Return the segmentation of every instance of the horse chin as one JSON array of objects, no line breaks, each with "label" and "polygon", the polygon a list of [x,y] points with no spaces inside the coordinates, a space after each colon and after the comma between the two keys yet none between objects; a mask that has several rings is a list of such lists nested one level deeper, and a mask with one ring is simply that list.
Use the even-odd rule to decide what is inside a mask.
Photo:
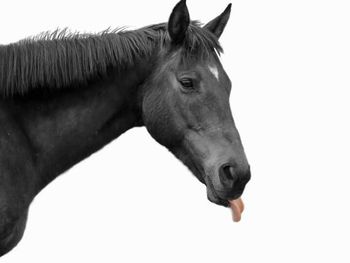
[{"label": "horse chin", "polygon": [[229,207],[229,201],[221,198],[216,194],[214,188],[209,185],[207,185],[207,197],[209,201],[215,204],[220,206]]},{"label": "horse chin", "polygon": [[213,197],[208,195],[208,200],[213,203],[217,205],[225,207],[229,207],[229,201],[227,200],[216,197]]}]

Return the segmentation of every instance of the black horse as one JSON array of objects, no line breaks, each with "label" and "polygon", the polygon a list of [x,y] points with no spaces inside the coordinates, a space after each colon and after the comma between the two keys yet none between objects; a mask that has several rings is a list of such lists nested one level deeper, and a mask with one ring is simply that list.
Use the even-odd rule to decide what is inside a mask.
[{"label": "black horse", "polygon": [[229,106],[231,83],[220,62],[218,56],[222,51],[218,40],[224,29],[229,18],[231,5],[220,15],[204,26],[190,20],[185,0],[175,6],[167,24],[158,24],[131,31],[119,30],[102,32],[98,34],[71,34],[65,31],[55,31],[7,45],[0,46],[0,256],[11,250],[20,240],[24,231],[29,207],[32,200],[40,191],[60,174],[101,148],[124,132],[134,127],[144,125],[155,140],[166,147],[191,170],[198,179],[207,186],[208,199],[218,205],[229,206],[233,209],[235,222],[239,220],[243,207],[240,197],[250,177],[250,169]]}]

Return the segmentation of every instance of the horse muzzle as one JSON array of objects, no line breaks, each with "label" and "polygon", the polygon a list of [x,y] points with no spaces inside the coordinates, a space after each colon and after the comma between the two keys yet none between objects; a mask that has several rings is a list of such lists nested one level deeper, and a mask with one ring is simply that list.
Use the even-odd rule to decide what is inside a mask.
[{"label": "horse muzzle", "polygon": [[206,177],[207,193],[209,201],[213,202],[213,203],[227,207],[231,207],[233,214],[233,220],[237,222],[240,220],[244,207],[242,199],[240,198],[244,190],[246,185],[249,181],[251,177],[250,169],[249,164],[245,170],[241,169],[237,169],[232,163],[225,163],[219,167],[217,173],[211,178],[208,176]]}]

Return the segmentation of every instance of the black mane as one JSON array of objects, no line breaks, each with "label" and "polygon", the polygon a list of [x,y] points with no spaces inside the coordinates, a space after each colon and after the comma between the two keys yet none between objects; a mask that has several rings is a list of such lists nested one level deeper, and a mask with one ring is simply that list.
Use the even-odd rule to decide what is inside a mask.
[{"label": "black mane", "polygon": [[[33,89],[42,87],[51,88],[63,88],[76,83],[83,83],[96,76],[106,74],[108,69],[112,67],[127,67],[135,63],[135,58],[150,55],[156,46],[165,47],[170,40],[166,29],[168,24],[163,23],[135,30],[126,31],[122,29],[108,30],[95,34],[89,34],[71,33],[67,30],[57,30],[53,32],[48,32],[7,45],[0,45],[0,96],[7,96],[17,94],[24,94]],[[196,55],[205,56],[214,51],[220,53],[222,50],[216,37],[208,31],[200,27],[199,23],[193,21],[188,29],[187,35],[182,48],[188,55],[196,51]]]}]

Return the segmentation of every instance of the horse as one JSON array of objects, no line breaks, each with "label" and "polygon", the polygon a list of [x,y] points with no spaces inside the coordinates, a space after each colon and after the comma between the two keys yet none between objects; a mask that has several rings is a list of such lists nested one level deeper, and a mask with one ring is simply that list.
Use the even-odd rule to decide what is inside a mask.
[{"label": "horse", "polygon": [[70,33],[66,30],[56,30],[0,47],[0,256],[6,254],[18,244],[24,233],[29,206],[36,195],[59,175],[101,148],[131,128],[145,126],[150,135],[159,143],[169,149],[174,156],[184,163],[198,180],[206,186],[208,200],[220,206],[232,207],[234,220],[239,221],[243,207],[241,196],[251,176],[250,169],[239,134],[233,119],[229,102],[231,82],[219,59],[222,49],[219,40],[230,17],[231,4],[217,17],[204,25],[190,19],[185,0],[180,0],[173,9],[167,23],[156,24],[133,30],[124,29],[108,30],[93,34]]}]

